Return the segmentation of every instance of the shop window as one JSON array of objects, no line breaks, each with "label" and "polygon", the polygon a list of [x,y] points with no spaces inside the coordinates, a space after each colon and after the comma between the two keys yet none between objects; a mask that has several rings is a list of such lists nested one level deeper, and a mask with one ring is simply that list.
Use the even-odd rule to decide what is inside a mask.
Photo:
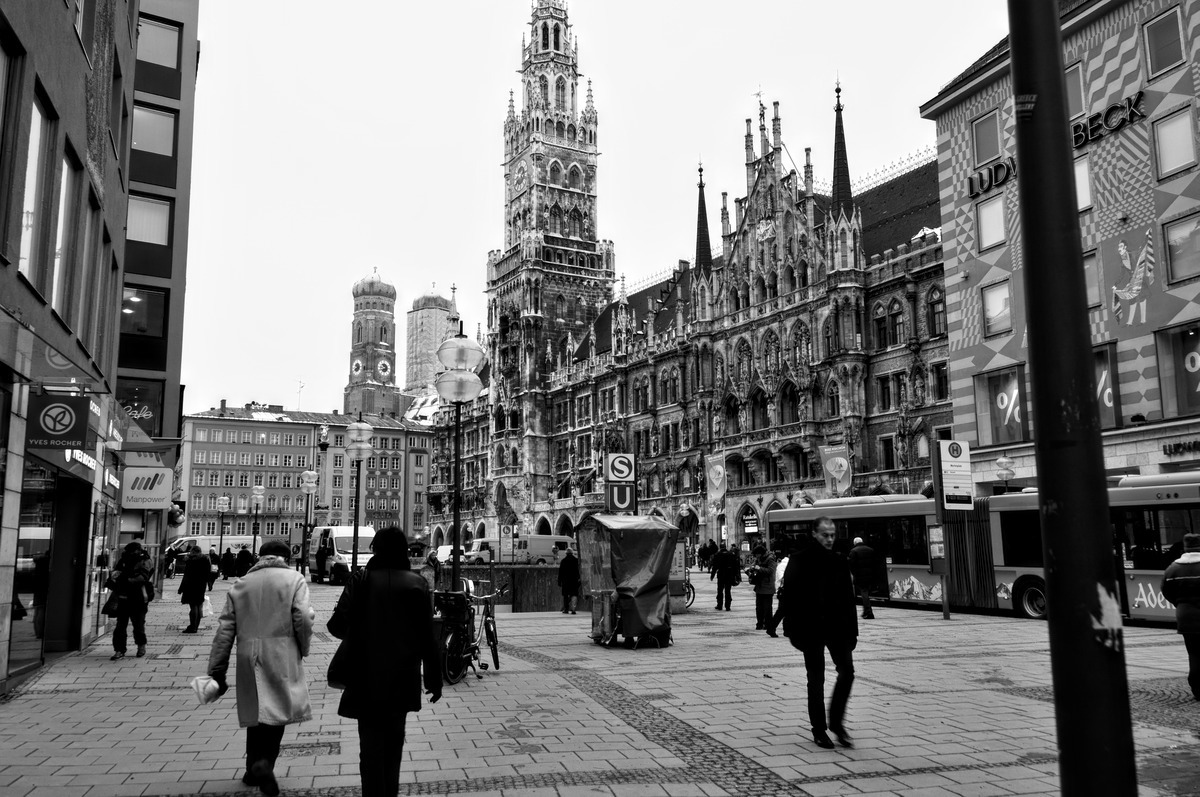
[{"label": "shop window", "polygon": [[1188,279],[1200,275],[1200,213],[1164,226],[1167,248],[1168,271],[1172,280]]},{"label": "shop window", "polygon": [[1074,119],[1085,113],[1082,64],[1076,64],[1066,70],[1066,95],[1069,118]]},{"label": "shop window", "polygon": [[1149,67],[1150,79],[1154,79],[1165,72],[1183,63],[1183,45],[1178,6],[1147,23],[1144,28],[1145,42]]},{"label": "shop window", "polygon": [[1200,413],[1200,326],[1191,325],[1158,332],[1156,336],[1164,418],[1173,418]]},{"label": "shop window", "polygon": [[1155,151],[1158,177],[1163,178],[1194,165],[1196,160],[1193,113],[1189,107],[1155,122],[1154,127]]},{"label": "shop window", "polygon": [[[137,423],[142,430],[152,437],[161,436],[161,421],[164,391],[164,385],[162,381],[127,378],[123,377],[118,382],[115,390],[117,401],[129,417]],[[197,449],[195,453],[202,456],[207,454]],[[215,459],[213,464],[220,464]],[[214,452],[215,458],[218,452]]]},{"label": "shop window", "polygon": [[1001,153],[1000,144],[999,111],[993,111],[972,123],[973,133],[975,164],[977,166],[987,163],[999,157]]},{"label": "shop window", "polygon": [[1001,194],[978,203],[976,207],[976,222],[979,252],[981,252],[1000,244],[1006,240],[1004,201],[1004,195]]},{"label": "shop window", "polygon": [[974,380],[976,421],[980,446],[993,445],[1028,440],[1027,414],[1025,410],[1024,369],[1022,365],[976,376]]},{"label": "shop window", "polygon": [[1084,154],[1074,160],[1074,170],[1077,205],[1079,212],[1092,207],[1089,161],[1088,155]]},{"label": "shop window", "polygon": [[984,319],[984,335],[991,335],[1009,331],[1012,327],[1010,293],[1010,283],[1006,281],[985,287],[981,291]]},{"label": "shop window", "polygon": [[1100,304],[1099,270],[1098,265],[1098,254],[1093,251],[1083,255],[1083,267],[1085,280],[1086,298],[1087,306],[1092,307]]}]

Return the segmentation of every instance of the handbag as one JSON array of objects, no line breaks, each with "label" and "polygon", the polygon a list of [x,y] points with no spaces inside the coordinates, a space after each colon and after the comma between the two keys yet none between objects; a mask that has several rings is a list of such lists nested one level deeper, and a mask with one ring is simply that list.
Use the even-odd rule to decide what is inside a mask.
[{"label": "handbag", "polygon": [[205,595],[202,605],[202,617],[208,617],[212,616],[213,612],[212,604],[209,596]]},{"label": "handbag", "polygon": [[327,672],[327,682],[331,688],[344,690],[353,685],[355,679],[354,662],[358,657],[357,652],[358,625],[363,619],[360,610],[363,605],[363,598],[358,594],[366,583],[365,570],[354,576],[358,587],[354,592],[351,610],[353,619],[349,635],[341,641],[330,662]]},{"label": "handbag", "polygon": [[103,605],[101,611],[102,614],[109,617],[117,617],[120,598],[116,592],[112,592]]}]

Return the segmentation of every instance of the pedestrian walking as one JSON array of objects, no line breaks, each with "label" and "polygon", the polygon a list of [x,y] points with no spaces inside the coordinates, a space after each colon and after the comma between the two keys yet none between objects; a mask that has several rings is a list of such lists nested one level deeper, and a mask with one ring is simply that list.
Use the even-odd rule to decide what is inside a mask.
[{"label": "pedestrian walking", "polygon": [[[818,518],[812,537],[803,539],[799,548],[792,553],[784,578],[784,632],[792,644],[803,653],[807,675],[807,702],[813,738],[818,746],[828,749],[835,747],[827,732],[832,731],[844,748],[853,746],[844,726],[845,711],[854,678],[852,651],[856,648],[858,632],[854,590],[847,561],[832,551],[837,529],[831,518],[825,516]],[[827,648],[837,673],[827,720],[824,704],[825,652]]]},{"label": "pedestrian walking", "polygon": [[220,557],[216,547],[211,547],[208,556],[210,568],[207,583],[208,590],[212,590],[216,580],[220,572]]},{"label": "pedestrian walking", "polygon": [[302,659],[309,654],[315,612],[310,608],[306,579],[290,567],[288,545],[278,541],[269,541],[260,548],[260,560],[228,590],[223,612],[219,618],[210,653],[208,672],[223,692],[227,689],[227,673],[233,645],[236,638],[236,692],[239,726],[246,728],[246,771],[241,781],[267,795],[279,795],[274,769],[286,725],[310,720],[312,713]]},{"label": "pedestrian walking", "polygon": [[764,545],[760,544],[755,549],[755,570],[754,589],[756,604],[756,630],[766,630],[772,622],[774,595],[776,590],[775,583],[775,571],[778,561],[773,552],[769,551]]},{"label": "pedestrian walking", "polygon": [[717,600],[716,611],[723,608],[727,611],[731,611],[731,593],[732,587],[741,582],[741,567],[735,552],[727,548],[725,543],[721,543],[718,552],[714,557],[709,581],[716,579],[717,583]]},{"label": "pedestrian walking", "polygon": [[877,586],[878,564],[878,558],[875,550],[866,544],[862,537],[854,537],[854,546],[850,551],[847,558],[855,589],[862,603],[862,611],[861,618],[866,619],[874,619],[873,610],[871,604],[871,592]]},{"label": "pedestrian walking", "polygon": [[105,585],[117,598],[117,616],[112,638],[114,653],[109,660],[118,660],[126,656],[128,626],[132,624],[137,657],[143,657],[146,652],[147,639],[145,625],[148,603],[154,598],[153,567],[149,554],[135,541],[126,545],[122,554]]},{"label": "pedestrian walking", "polygon": [[1161,592],[1176,608],[1177,632],[1182,635],[1189,660],[1188,682],[1195,699],[1200,700],[1200,534],[1190,533],[1183,536],[1183,554],[1166,568],[1161,586]]},{"label": "pedestrian walking", "polygon": [[778,560],[774,573],[777,603],[775,611],[765,629],[768,636],[778,638],[777,630],[784,618],[784,597],[783,586],[786,569],[791,557],[785,555]]},{"label": "pedestrian walking", "polygon": [[440,574],[440,564],[435,551],[431,550],[425,558],[424,562],[420,570],[420,574],[425,581],[430,591],[432,600],[432,593],[437,590]]},{"label": "pedestrian walking", "polygon": [[327,625],[331,634],[352,646],[353,654],[337,714],[357,721],[360,745],[360,775],[364,797],[397,796],[407,713],[420,710],[422,682],[432,704],[439,700],[442,693],[442,678],[433,626],[433,612],[427,583],[409,568],[406,537],[398,527],[380,529],[372,541],[373,557],[348,582]]},{"label": "pedestrian walking", "polygon": [[[711,575],[715,570],[716,558],[719,552],[719,548],[715,540],[711,539],[707,542],[708,549],[707,564],[707,568]],[[721,544],[723,547],[724,543]]]},{"label": "pedestrian walking", "polygon": [[236,556],[236,573],[238,577],[245,576],[254,564],[254,558],[247,546],[243,544]]},{"label": "pedestrian walking", "polygon": [[565,552],[562,560],[559,565],[558,582],[563,600],[562,613],[576,614],[575,603],[577,599],[581,582],[580,576],[579,561],[574,555],[572,550],[568,548]]},{"label": "pedestrian walking", "polygon": [[176,560],[180,553],[174,548],[168,548],[163,555],[163,571],[166,578],[174,579],[176,566]]},{"label": "pedestrian walking", "polygon": [[227,547],[226,552],[221,555],[220,564],[222,580],[226,580],[231,576],[236,576],[237,565],[236,564],[236,557],[231,548]]},{"label": "pedestrian walking", "polygon": [[189,623],[182,633],[194,634],[198,632],[210,571],[210,559],[201,552],[199,545],[191,545],[183,561],[182,577],[178,590],[180,602],[189,606]]}]

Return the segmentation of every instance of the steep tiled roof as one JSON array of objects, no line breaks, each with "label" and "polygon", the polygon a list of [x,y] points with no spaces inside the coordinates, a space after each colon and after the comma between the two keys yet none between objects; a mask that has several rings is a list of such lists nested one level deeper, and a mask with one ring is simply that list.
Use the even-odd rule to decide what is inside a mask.
[{"label": "steep tiled roof", "polygon": [[[653,332],[657,335],[669,330],[675,321],[678,298],[677,285],[681,291],[684,303],[690,301],[692,273],[688,267],[673,272],[670,277],[645,287],[627,296],[628,307],[635,312],[638,323],[637,334],[644,334],[644,321],[655,307],[659,309],[653,315]],[[621,302],[618,298],[602,311],[593,324],[591,329],[596,341],[595,351],[598,356],[612,351],[612,334],[613,318]],[[577,362],[586,359],[589,353],[590,345],[586,337],[576,348],[573,361]],[[692,310],[690,305],[683,308],[684,320],[690,319]]]},{"label": "steep tiled roof", "polygon": [[930,161],[860,194],[856,203],[861,208],[863,224],[862,245],[865,255],[880,254],[886,249],[906,243],[923,228],[938,228],[942,225],[938,184],[938,166],[936,161]]}]

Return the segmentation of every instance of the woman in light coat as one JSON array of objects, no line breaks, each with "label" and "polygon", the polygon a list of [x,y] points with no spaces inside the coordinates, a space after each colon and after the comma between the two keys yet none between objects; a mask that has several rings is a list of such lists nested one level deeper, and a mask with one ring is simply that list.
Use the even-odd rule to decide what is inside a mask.
[{"label": "woman in light coat", "polygon": [[280,792],[273,772],[285,726],[313,718],[302,660],[309,652],[315,613],[310,606],[306,578],[288,565],[290,550],[285,543],[270,541],[261,546],[259,561],[229,590],[212,645],[207,673],[224,689],[232,646],[237,638],[236,689],[239,724],[247,729],[246,756],[247,771],[241,780],[248,785],[258,786],[264,794],[272,795]]}]

